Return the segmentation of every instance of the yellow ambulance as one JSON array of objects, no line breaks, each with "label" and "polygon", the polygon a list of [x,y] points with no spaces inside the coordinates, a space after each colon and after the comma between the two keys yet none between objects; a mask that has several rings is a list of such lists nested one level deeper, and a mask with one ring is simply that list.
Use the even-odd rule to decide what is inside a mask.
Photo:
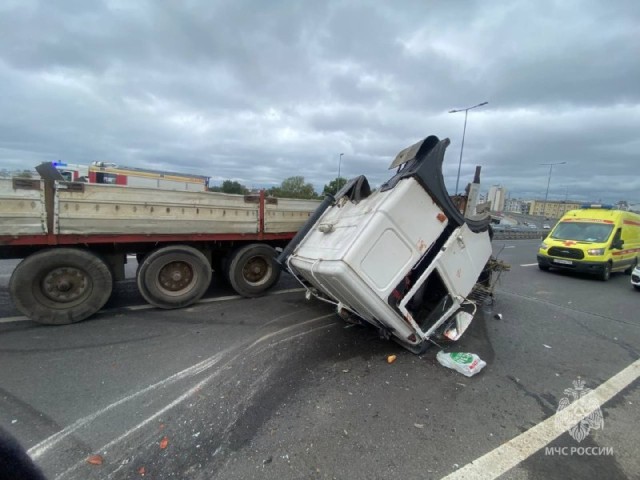
[{"label": "yellow ambulance", "polygon": [[640,255],[640,215],[630,212],[615,210],[610,206],[602,205],[585,205],[580,209],[567,212],[540,245],[537,258],[539,268],[545,271],[554,268],[594,274],[604,281],[609,279],[611,272],[622,271],[630,274],[638,262]]}]

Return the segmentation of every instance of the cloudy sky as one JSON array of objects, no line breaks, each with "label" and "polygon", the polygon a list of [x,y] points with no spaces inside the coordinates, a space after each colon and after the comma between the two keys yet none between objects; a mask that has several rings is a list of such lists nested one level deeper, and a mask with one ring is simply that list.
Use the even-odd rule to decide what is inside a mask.
[{"label": "cloudy sky", "polygon": [[640,202],[640,1],[580,1],[384,1],[170,0],[1,0],[0,5],[0,168],[23,168],[54,159],[83,164],[97,161],[210,175],[217,181],[230,178],[251,186],[270,186],[291,175],[302,175],[319,188],[337,175],[339,154],[343,152],[342,175],[366,174],[374,186],[386,179],[388,165],[399,150],[432,133],[452,140],[445,162],[445,177],[450,190],[454,190],[465,114],[446,112],[486,101],[490,104],[469,113],[460,186],[471,180],[475,164],[483,166],[483,187],[503,183],[514,197],[544,198],[549,168],[538,164],[567,161],[554,169],[549,198]]}]

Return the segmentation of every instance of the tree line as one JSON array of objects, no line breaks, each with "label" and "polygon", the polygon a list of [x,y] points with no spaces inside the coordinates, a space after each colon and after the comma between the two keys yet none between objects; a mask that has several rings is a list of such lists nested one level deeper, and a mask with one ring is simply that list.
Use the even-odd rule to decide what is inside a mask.
[{"label": "tree line", "polygon": [[[327,194],[334,194],[345,185],[347,180],[344,178],[336,178],[325,184],[321,194],[317,193],[312,184],[306,182],[304,176],[292,176],[283,180],[279,186],[272,187],[266,190],[269,195],[282,198],[313,199],[318,199],[323,197]],[[233,194],[245,194],[249,193],[249,188],[236,181],[228,180],[224,180],[220,186],[209,187],[209,191]]]}]

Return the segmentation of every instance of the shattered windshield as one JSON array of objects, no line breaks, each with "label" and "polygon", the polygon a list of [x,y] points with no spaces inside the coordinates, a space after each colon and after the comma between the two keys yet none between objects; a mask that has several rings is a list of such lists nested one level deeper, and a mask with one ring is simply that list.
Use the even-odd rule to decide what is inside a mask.
[{"label": "shattered windshield", "polygon": [[560,222],[557,226],[550,238],[565,240],[572,240],[596,243],[602,243],[606,241],[610,235],[613,229],[613,225],[608,224],[581,222]]}]

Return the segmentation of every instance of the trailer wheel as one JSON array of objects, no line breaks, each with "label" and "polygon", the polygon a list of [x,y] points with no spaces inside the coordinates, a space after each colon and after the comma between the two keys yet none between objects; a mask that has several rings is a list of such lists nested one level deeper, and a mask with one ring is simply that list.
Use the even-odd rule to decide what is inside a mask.
[{"label": "trailer wheel", "polygon": [[9,288],[11,296],[18,310],[33,320],[42,324],[61,325],[74,323],[86,319],[102,308],[111,295],[113,284],[111,271],[104,261],[94,254],[84,250],[68,248],[55,248],[38,252],[24,259],[16,268],[11,276]]},{"label": "trailer wheel", "polygon": [[160,308],[169,309],[184,307],[192,304],[201,298],[208,288],[211,281],[211,267],[206,257],[198,250],[192,247],[181,245],[161,247],[147,255],[138,269],[137,276],[137,284],[140,292],[148,303]]},{"label": "trailer wheel", "polygon": [[239,294],[245,297],[256,297],[261,295],[278,281],[280,276],[281,270],[275,259],[277,253],[273,247],[263,244],[251,244],[236,250],[232,255],[229,264],[229,281],[233,289]]}]

